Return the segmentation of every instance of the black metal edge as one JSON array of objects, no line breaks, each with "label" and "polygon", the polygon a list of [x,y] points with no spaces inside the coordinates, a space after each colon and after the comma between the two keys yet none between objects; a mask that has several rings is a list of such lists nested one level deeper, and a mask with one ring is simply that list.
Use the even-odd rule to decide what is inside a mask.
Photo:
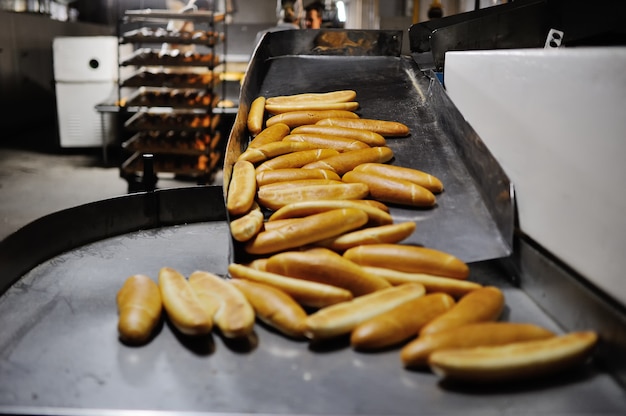
[{"label": "black metal edge", "polygon": [[149,192],[135,193],[73,207],[50,214],[33,221],[8,236],[0,242],[0,294],[4,293],[10,286],[27,272],[42,262],[64,252],[92,242],[135,231],[179,224],[209,221],[220,221],[226,218],[221,186],[209,185],[193,187],[164,189]]},{"label": "black metal edge", "polygon": [[424,69],[433,69],[438,72],[443,72],[446,51],[455,50],[479,50],[533,47],[543,47],[550,28],[551,20],[547,0],[518,0],[516,1],[419,23],[412,25],[409,29],[409,43],[411,53],[416,61]]},{"label": "black metal edge", "polygon": [[584,0],[517,0],[511,2],[415,24],[409,28],[409,41],[411,54],[421,67],[443,72],[446,51],[456,50],[478,50],[524,48],[544,48],[550,29],[556,29],[563,32],[562,46],[570,47],[581,46],[613,46],[626,44],[626,3],[622,0],[607,0],[597,7],[590,7],[589,2]]},{"label": "black metal edge", "polygon": [[514,238],[514,249],[511,256],[497,260],[514,285],[522,290],[552,319],[562,327],[564,331],[593,330],[599,334],[600,341],[593,357],[603,369],[613,377],[622,387],[626,388],[626,313],[626,307],[561,261],[539,244],[517,228]]},{"label": "black metal edge", "polygon": [[[503,169],[473,128],[467,122],[461,122],[464,118],[452,101],[433,71],[429,71],[430,84],[428,96],[428,102],[437,109],[435,113],[439,124],[449,138],[455,140],[455,146],[470,173],[477,184],[487,208],[491,214],[501,235],[504,245],[509,249],[503,254],[503,258],[509,256],[513,249],[514,228],[516,219],[514,186]],[[451,122],[456,119],[460,122]]]},{"label": "black metal edge", "polygon": [[403,32],[398,30],[346,29],[303,29],[305,30],[268,32],[263,35],[253,52],[250,63],[260,60],[262,62],[270,58],[291,55],[302,55],[331,56],[335,55],[372,56],[399,56],[401,51]]}]

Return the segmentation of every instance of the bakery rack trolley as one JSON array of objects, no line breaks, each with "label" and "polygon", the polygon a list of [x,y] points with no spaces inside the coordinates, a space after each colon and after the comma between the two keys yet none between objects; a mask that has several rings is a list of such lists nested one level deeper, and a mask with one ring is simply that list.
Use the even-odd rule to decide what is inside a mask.
[{"label": "bakery rack trolley", "polygon": [[221,159],[220,114],[215,111],[220,99],[217,89],[220,82],[219,67],[222,62],[221,48],[225,42],[225,15],[216,11],[207,11],[190,8],[179,12],[151,9],[125,10],[119,29],[120,57],[120,105],[124,136],[122,144],[123,161],[120,168],[120,176],[127,180],[129,192],[154,189],[159,178],[168,175],[193,180],[200,184],[210,183]]}]

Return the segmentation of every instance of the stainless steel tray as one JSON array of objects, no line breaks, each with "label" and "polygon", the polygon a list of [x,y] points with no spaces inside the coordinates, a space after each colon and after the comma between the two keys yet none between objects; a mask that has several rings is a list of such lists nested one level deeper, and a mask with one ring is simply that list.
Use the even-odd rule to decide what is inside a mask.
[{"label": "stainless steel tray", "polygon": [[[128,275],[141,272],[156,278],[160,266],[172,266],[187,275],[197,269],[226,274],[229,235],[220,187],[196,187],[133,194],[78,207],[41,218],[0,242],[0,261],[2,288],[0,299],[0,414],[54,415],[179,414],[413,415],[535,415],[539,414],[618,415],[626,408],[624,392],[609,375],[591,364],[557,376],[534,382],[488,387],[447,385],[428,372],[402,369],[397,348],[378,353],[355,353],[344,340],[316,348],[303,341],[293,341],[257,323],[254,337],[247,342],[228,342],[215,333],[208,337],[193,339],[179,335],[165,319],[153,341],[142,347],[128,347],[117,340],[115,295]],[[559,332],[559,326],[521,290],[512,286],[494,262],[472,264],[478,282],[500,286],[507,297],[503,319],[537,323]]]},{"label": "stainless steel tray", "polygon": [[[362,117],[399,121],[409,126],[411,136],[403,138],[388,138],[387,143],[396,156],[391,164],[413,167],[435,175],[444,182],[445,190],[438,197],[437,207],[431,209],[415,209],[396,206],[390,209],[395,221],[411,220],[417,222],[417,231],[405,242],[447,251],[468,262],[507,257],[511,252],[514,212],[513,188],[505,174],[473,130],[450,101],[438,80],[422,73],[411,58],[399,55],[402,33],[394,31],[329,31],[335,38],[345,40],[328,47],[320,41],[321,31],[301,30],[293,33],[279,32],[266,35],[255,50],[242,84],[239,110],[227,144],[224,169],[224,184],[227,189],[233,164],[249,142],[246,120],[250,104],[256,97],[350,89],[356,90],[360,109],[356,111]],[[235,258],[243,251],[234,244]]]}]

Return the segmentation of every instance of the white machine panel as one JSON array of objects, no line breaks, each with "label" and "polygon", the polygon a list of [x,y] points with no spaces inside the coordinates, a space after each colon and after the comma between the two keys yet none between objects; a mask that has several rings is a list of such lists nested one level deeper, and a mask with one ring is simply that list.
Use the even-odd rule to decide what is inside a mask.
[{"label": "white machine panel", "polygon": [[104,101],[117,91],[117,84],[113,83],[56,83],[58,125],[61,147],[97,147],[109,144],[115,137],[115,121],[111,113],[100,113],[95,109],[96,105]]},{"label": "white machine panel", "polygon": [[118,96],[118,39],[114,36],[61,36],[53,39],[53,56],[59,139],[60,147],[89,147],[104,146],[112,141],[115,119],[109,114],[101,114],[95,109],[96,105],[105,102],[115,103]]},{"label": "white machine panel", "polygon": [[515,186],[521,230],[583,276],[626,306],[626,194],[625,189],[626,171],[626,47],[595,48],[571,48],[448,52],[445,58],[444,83],[450,97],[502,166]]},{"label": "white machine panel", "polygon": [[53,39],[53,69],[56,82],[81,82],[118,81],[118,39],[114,36],[60,36]]}]

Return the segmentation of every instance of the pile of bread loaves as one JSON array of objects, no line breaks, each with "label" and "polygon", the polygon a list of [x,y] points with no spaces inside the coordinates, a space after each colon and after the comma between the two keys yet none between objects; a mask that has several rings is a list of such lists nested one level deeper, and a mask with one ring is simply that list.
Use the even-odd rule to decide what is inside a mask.
[{"label": "pile of bread loaves", "polygon": [[433,208],[444,184],[430,173],[390,164],[394,152],[386,145],[387,138],[407,136],[410,128],[396,121],[362,119],[355,111],[359,108],[354,91],[345,90],[254,99],[247,119],[251,140],[233,167],[226,200],[232,236],[251,259],[246,264],[230,263],[228,280],[201,270],[186,278],[171,268],[161,268],[158,284],[144,276],[131,276],[118,294],[120,338],[129,342],[147,342],[164,309],[174,326],[187,335],[207,334],[216,325],[225,338],[251,335],[256,318],[286,336],[320,342],[345,336],[357,350],[400,349],[399,360],[406,368],[429,368],[436,374],[449,379],[491,382],[541,376],[577,365],[589,358],[598,339],[594,330],[557,334],[536,324],[499,321],[506,301],[501,289],[469,280],[470,267],[454,255],[427,247],[401,243],[417,228],[413,221],[394,223],[387,204]]}]

